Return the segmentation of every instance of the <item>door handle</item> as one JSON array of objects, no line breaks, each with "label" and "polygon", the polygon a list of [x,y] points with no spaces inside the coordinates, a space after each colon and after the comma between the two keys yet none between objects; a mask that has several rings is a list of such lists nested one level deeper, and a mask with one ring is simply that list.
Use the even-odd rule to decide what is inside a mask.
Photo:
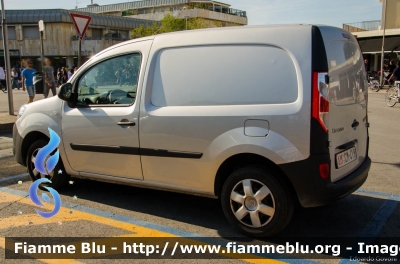
[{"label": "door handle", "polygon": [[125,119],[122,120],[117,123],[117,125],[124,126],[135,126],[135,122],[133,121],[129,121]]}]

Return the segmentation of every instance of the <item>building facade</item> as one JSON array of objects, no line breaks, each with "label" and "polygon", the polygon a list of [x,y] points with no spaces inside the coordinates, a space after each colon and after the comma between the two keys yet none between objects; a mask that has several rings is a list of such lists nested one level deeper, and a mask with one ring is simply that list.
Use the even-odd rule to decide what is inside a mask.
[{"label": "building facade", "polygon": [[136,1],[124,3],[107,5],[90,5],[84,8],[78,8],[77,11],[88,12],[100,14],[107,14],[115,16],[121,16],[154,21],[161,21],[166,14],[172,14],[177,17],[184,18],[199,18],[205,21],[211,26],[224,26],[247,25],[248,21],[246,11],[234,9],[228,4],[210,0],[146,0],[144,1]]},{"label": "building facade", "polygon": [[[53,61],[53,65],[57,67],[64,66],[71,68],[77,64],[78,50],[78,37],[75,29],[72,23],[68,10],[58,9],[48,9],[44,10],[7,10],[6,15],[11,63],[12,67],[20,60],[33,59],[38,70],[40,66],[40,36],[38,26],[38,21],[43,20],[45,24],[45,28],[43,40],[44,52],[45,57],[49,57]],[[106,48],[123,41],[130,39],[130,33],[132,29],[143,25],[149,25],[150,21],[123,17],[111,17],[107,15],[91,13],[92,19],[82,43],[82,51],[83,61],[92,55]],[[0,61],[0,65],[4,66],[4,60],[2,55]],[[0,49],[0,53],[3,53],[3,44],[1,40]],[[86,14],[81,12],[73,12],[77,13]]]},{"label": "building facade", "polygon": [[[357,39],[363,52],[364,58],[368,60],[368,65],[367,69],[370,71],[378,71],[382,68],[381,63],[382,45],[383,33],[381,20],[375,20],[373,21],[368,21],[353,23],[349,23],[343,24],[343,29],[347,30],[353,34]],[[391,60],[395,62],[400,59],[400,0],[392,0],[386,1],[387,5],[386,9],[385,34],[385,43],[384,48],[385,52],[384,61],[384,65],[386,68]]]}]

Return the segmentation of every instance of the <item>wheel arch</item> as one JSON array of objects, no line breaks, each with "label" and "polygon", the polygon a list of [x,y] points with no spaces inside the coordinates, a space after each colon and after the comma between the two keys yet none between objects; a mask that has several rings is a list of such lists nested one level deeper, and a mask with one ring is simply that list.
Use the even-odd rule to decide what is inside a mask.
[{"label": "wheel arch", "polygon": [[26,162],[28,150],[31,144],[40,139],[50,140],[49,139],[49,137],[45,134],[41,132],[37,131],[30,131],[24,138],[21,146],[21,150],[22,160],[25,166],[27,165]]},{"label": "wheel arch", "polygon": [[272,174],[277,180],[286,186],[291,194],[298,200],[296,191],[292,183],[285,173],[281,169],[280,167],[266,157],[257,154],[249,153],[239,153],[241,154],[236,154],[226,159],[219,167],[216,174],[214,184],[214,194],[218,197],[220,197],[221,191],[223,186],[225,182],[232,173],[236,170],[244,166],[249,165],[258,165],[267,168],[277,173]]}]

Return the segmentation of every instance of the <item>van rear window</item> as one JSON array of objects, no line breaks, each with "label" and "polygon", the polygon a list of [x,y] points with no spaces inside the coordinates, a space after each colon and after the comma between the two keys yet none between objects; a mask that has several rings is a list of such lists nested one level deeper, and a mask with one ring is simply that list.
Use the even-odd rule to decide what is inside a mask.
[{"label": "van rear window", "polygon": [[359,97],[358,94],[365,92],[365,73],[361,50],[354,42],[345,40],[346,41],[338,40],[336,41],[331,41],[327,47],[327,53],[329,68],[329,76],[330,82],[329,86],[330,93],[329,100],[337,105],[345,105],[357,103],[359,99],[365,97]]},{"label": "van rear window", "polygon": [[298,84],[295,66],[290,56],[282,49],[270,46],[218,45],[220,46],[200,46],[166,49],[159,52],[157,56],[153,78],[153,83],[151,101],[153,105],[161,107],[170,106],[234,105],[265,104],[281,104],[295,102],[298,97]]}]

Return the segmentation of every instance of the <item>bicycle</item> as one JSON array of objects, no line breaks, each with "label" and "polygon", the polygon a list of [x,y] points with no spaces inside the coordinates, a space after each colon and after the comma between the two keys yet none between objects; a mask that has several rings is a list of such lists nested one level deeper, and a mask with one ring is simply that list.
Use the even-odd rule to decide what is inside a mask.
[{"label": "bicycle", "polygon": [[388,89],[386,93],[385,100],[386,104],[390,107],[392,107],[397,103],[399,102],[400,104],[399,88],[400,82],[396,82],[396,86]]},{"label": "bicycle", "polygon": [[372,91],[377,92],[379,91],[381,87],[379,82],[376,78],[376,73],[372,72],[370,73],[368,73],[367,76],[368,88]]}]

